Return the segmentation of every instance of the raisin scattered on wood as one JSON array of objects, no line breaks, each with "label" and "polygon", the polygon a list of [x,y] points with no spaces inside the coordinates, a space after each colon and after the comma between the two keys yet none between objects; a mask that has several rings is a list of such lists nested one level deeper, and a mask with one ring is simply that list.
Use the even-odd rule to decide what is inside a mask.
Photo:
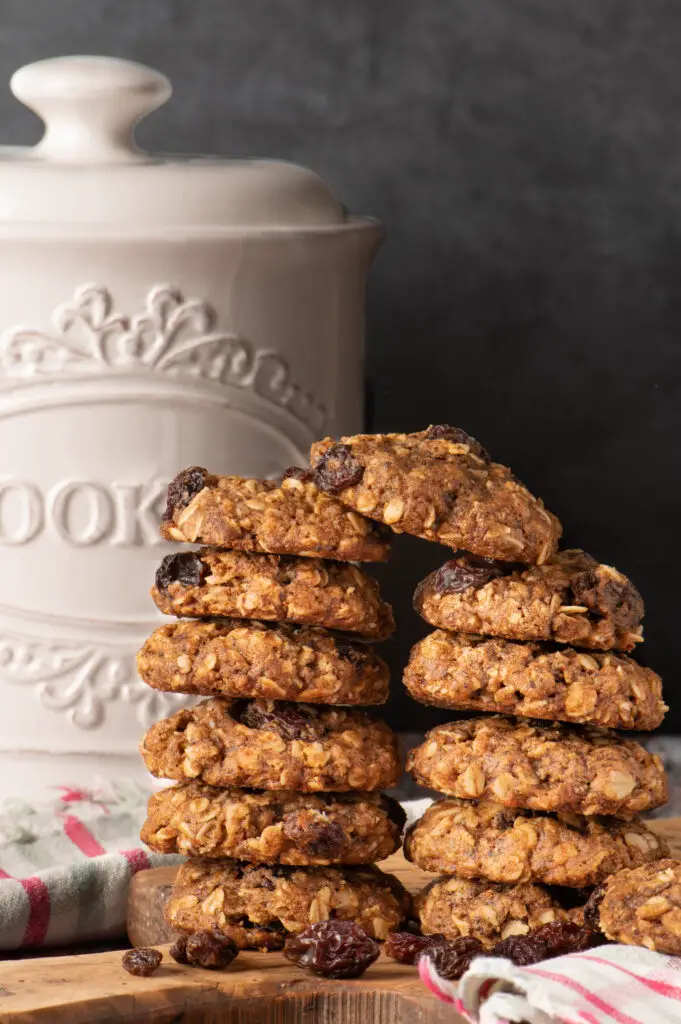
[{"label": "raisin scattered on wood", "polygon": [[497,943],[488,955],[504,957],[521,966],[531,965],[545,960],[575,952],[580,952],[602,943],[602,936],[590,929],[571,922],[551,922],[523,935],[511,936]]},{"label": "raisin scattered on wood", "polygon": [[439,975],[447,980],[453,981],[461,978],[475,957],[484,955],[485,951],[480,941],[470,936],[465,936],[452,941],[442,940],[432,942],[422,955],[427,956],[432,962]]},{"label": "raisin scattered on wood", "polygon": [[310,926],[298,935],[288,937],[284,947],[284,956],[292,963],[299,967],[308,969],[319,976],[337,979],[346,979],[360,977],[378,957],[380,952],[378,944],[372,939],[356,923],[345,921],[325,921]]},{"label": "raisin scattered on wood", "polygon": [[169,954],[177,963],[185,965],[188,963],[186,948],[187,950],[187,935],[179,935],[175,941],[171,946],[169,950]]},{"label": "raisin scattered on wood", "polygon": [[315,480],[320,488],[332,494],[336,494],[348,487],[355,485],[363,477],[364,469],[354,456],[349,446],[337,443],[330,446],[313,467]]},{"label": "raisin scattered on wood", "polygon": [[445,424],[430,426],[426,438],[428,440],[444,439],[457,444],[467,445],[472,453],[487,462],[491,461],[489,454],[485,449],[477,440],[460,428],[450,426]]},{"label": "raisin scattered on wood", "polygon": [[181,552],[166,556],[157,570],[155,580],[159,591],[167,593],[169,586],[174,582],[178,582],[185,586],[199,586],[208,572],[208,567],[195,552]]},{"label": "raisin scattered on wood", "polygon": [[204,467],[193,466],[180,472],[169,484],[167,495],[167,505],[163,517],[163,521],[172,521],[174,510],[181,510],[189,504],[194,496],[200,492],[206,485],[209,475]]},{"label": "raisin scattered on wood", "polygon": [[221,969],[228,966],[238,955],[238,948],[232,939],[214,930],[210,931],[205,930],[186,935],[180,935],[170,949],[170,954],[179,964],[201,967],[207,969]]},{"label": "raisin scattered on wood", "polygon": [[229,965],[237,957],[239,950],[232,939],[217,932],[204,930],[193,933],[187,938],[186,947],[186,955],[188,964],[208,969],[221,969]]},{"label": "raisin scattered on wood", "polygon": [[126,971],[135,976],[142,977],[149,977],[157,970],[161,963],[163,956],[159,950],[152,948],[135,948],[125,952],[122,958],[122,965]]},{"label": "raisin scattered on wood", "polygon": [[384,944],[384,951],[387,956],[401,963],[411,965],[415,964],[420,956],[432,945],[447,941],[443,935],[437,934],[425,936],[405,931],[389,933]]}]

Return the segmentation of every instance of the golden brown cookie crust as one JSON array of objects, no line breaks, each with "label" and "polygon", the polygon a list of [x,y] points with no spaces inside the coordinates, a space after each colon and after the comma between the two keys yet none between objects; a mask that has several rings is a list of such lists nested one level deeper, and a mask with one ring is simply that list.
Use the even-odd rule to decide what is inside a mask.
[{"label": "golden brown cookie crust", "polygon": [[511,807],[554,812],[571,812],[588,815],[603,814],[626,818],[664,804],[667,799],[667,783],[661,760],[636,743],[600,729],[516,720],[502,716],[488,716],[437,726],[428,733],[424,743],[409,752],[406,766],[417,782],[451,796],[467,799],[487,799]]},{"label": "golden brown cookie crust", "polygon": [[383,434],[342,437],[339,443],[329,437],[311,446],[311,462],[317,484],[358,512],[388,525],[396,532],[405,532],[455,548],[463,548],[483,556],[541,564],[555,550],[562,528],[558,520],[504,466],[489,461],[487,454],[475,440],[456,427],[432,427],[412,434]]},{"label": "golden brown cookie crust", "polygon": [[541,566],[516,566],[506,575],[495,575],[485,582],[482,574],[479,585],[463,586],[457,562],[466,562],[465,554],[443,566],[420,583],[414,597],[415,608],[426,621],[441,629],[521,640],[550,640],[586,648],[632,650],[642,639],[641,621],[644,613],[642,598],[629,579],[612,567],[600,564],[582,550],[568,550],[557,553]]},{"label": "golden brown cookie crust", "polygon": [[165,910],[166,918],[172,928],[181,932],[215,929],[233,939],[241,949],[281,949],[288,933],[299,933],[311,924],[330,919],[356,922],[373,938],[384,939],[392,931],[397,930],[410,911],[410,897],[396,878],[373,867],[339,868],[323,867],[303,869],[250,865],[232,861],[192,861],[181,865]]},{"label": "golden brown cookie crust", "polygon": [[669,850],[665,840],[651,832],[638,818],[627,822],[611,817],[587,817],[571,814],[554,815],[512,810],[490,801],[443,799],[433,804],[407,832],[404,847],[405,857],[424,870],[442,874],[456,873],[459,877],[511,884],[530,882],[578,888],[595,886],[619,869],[635,867],[668,855]]},{"label": "golden brown cookie crust", "polygon": [[502,939],[515,935],[522,935],[549,922],[570,920],[570,916],[543,887],[531,884],[503,885],[485,881],[473,881],[455,877],[443,877],[433,881],[414,898],[415,910],[424,934],[442,934],[451,941],[465,935],[477,938],[485,948],[490,948]]},{"label": "golden brown cookie crust", "polygon": [[354,705],[377,705],[386,702],[389,692],[389,669],[368,645],[333,636],[321,629],[283,624],[273,627],[254,620],[223,619],[215,621],[178,621],[161,627],[148,638],[137,656],[138,673],[148,685],[163,691],[241,698],[288,700],[316,703]]},{"label": "golden brown cookie crust", "polygon": [[383,859],[398,850],[405,814],[397,802],[380,793],[314,794],[213,788],[193,781],[165,789],[150,798],[147,818],[140,837],[153,850],[163,853],[178,853],[195,858],[229,858],[254,863],[308,866],[336,864],[361,865]]},{"label": "golden brown cookie crust", "polygon": [[[213,698],[158,722],[149,729],[142,742],[141,752],[147,766],[154,776],[182,781],[193,778],[217,787],[239,787],[310,792],[323,791],[376,790],[395,786],[400,774],[400,762],[395,734],[384,723],[352,709],[256,701],[230,701]],[[255,727],[244,723],[258,722]]]},{"label": "golden brown cookie crust", "polygon": [[616,942],[644,947],[671,955],[681,955],[681,861],[667,858],[633,869],[620,871],[605,882],[605,894],[598,908],[600,928],[609,939]]},{"label": "golden brown cookie crust", "polygon": [[518,716],[596,725],[616,729],[653,730],[660,725],[668,708],[662,700],[662,681],[656,673],[625,656],[614,653],[586,653],[569,647],[553,649],[541,643],[511,641],[436,630],[413,647],[402,679],[411,696],[422,703],[447,708],[485,712],[502,712]]},{"label": "golden brown cookie crust", "polygon": [[251,554],[202,548],[195,552],[183,552],[166,556],[159,568],[151,596],[162,612],[179,617],[232,617],[317,625],[332,629],[353,632],[378,640],[387,638],[395,628],[391,607],[381,599],[377,582],[355,566],[309,558]]},{"label": "golden brown cookie crust", "polygon": [[302,471],[280,482],[210,474],[201,467],[192,467],[180,474],[170,485],[168,504],[160,534],[167,540],[189,542],[245,551],[310,556],[349,561],[383,562],[389,558],[390,543],[381,537],[373,524],[316,487],[309,472]]}]

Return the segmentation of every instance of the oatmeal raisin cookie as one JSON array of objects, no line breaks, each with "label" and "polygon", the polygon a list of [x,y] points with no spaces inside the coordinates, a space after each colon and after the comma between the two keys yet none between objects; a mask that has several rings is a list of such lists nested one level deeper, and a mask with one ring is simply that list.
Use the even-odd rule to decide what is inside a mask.
[{"label": "oatmeal raisin cookie", "polygon": [[334,637],[322,629],[284,624],[269,626],[255,620],[222,619],[213,621],[180,620],[161,627],[148,638],[137,656],[138,673],[149,686],[165,691],[218,696],[302,701],[312,703],[355,705],[377,705],[387,701],[389,689],[389,667],[366,645],[338,636]]},{"label": "oatmeal raisin cookie", "polygon": [[600,814],[628,818],[640,812],[660,806],[667,801],[667,783],[661,759],[635,742],[606,731],[590,727],[573,727],[498,716],[488,716],[437,726],[428,733],[423,744],[410,751],[407,758],[407,768],[417,782],[451,796],[468,799],[486,799],[514,808],[594,815]]},{"label": "oatmeal raisin cookie", "polygon": [[543,565],[529,567],[476,558],[463,551],[420,583],[414,595],[415,609],[426,621],[441,629],[523,640],[551,640],[586,648],[632,650],[642,639],[641,621],[645,612],[641,596],[629,579],[612,567],[600,564],[582,550],[565,550],[554,555]]},{"label": "oatmeal raisin cookie", "polygon": [[309,470],[289,469],[280,482],[213,475],[201,467],[191,467],[179,474],[169,485],[167,506],[160,532],[166,540],[192,542],[236,550],[318,557],[348,561],[382,562],[387,560],[390,550],[389,543],[369,520],[348,509],[335,498],[318,489]]},{"label": "oatmeal raisin cookie", "polygon": [[220,787],[248,787],[272,790],[299,790],[303,792],[360,790],[369,791],[395,786],[400,774],[400,762],[395,734],[384,723],[353,709],[267,701],[229,701],[214,697],[156,723],[148,731],[142,741],[141,752],[147,766],[154,776],[182,781],[192,779]]},{"label": "oatmeal raisin cookie", "polygon": [[311,446],[311,463],[316,484],[354,510],[390,526],[396,532],[406,532],[456,549],[463,548],[482,556],[542,564],[554,551],[562,529],[558,520],[512,474],[507,467],[492,462],[480,444],[459,428],[441,425],[411,434],[383,434],[342,437],[339,443],[329,437]]},{"label": "oatmeal raisin cookie", "polygon": [[549,922],[571,920],[571,912],[564,909],[545,888],[532,884],[503,885],[485,881],[473,881],[455,877],[442,877],[434,880],[414,898],[415,909],[424,934],[441,934],[452,941],[466,935],[478,939],[487,950],[503,939],[516,935],[522,935]]},{"label": "oatmeal raisin cookie", "polygon": [[162,612],[180,617],[240,617],[318,625],[343,631],[356,632],[373,639],[386,639],[394,629],[391,607],[381,599],[377,582],[355,566],[309,558],[256,554],[202,548],[196,551],[166,555],[157,572],[151,595]]},{"label": "oatmeal raisin cookie", "polygon": [[371,938],[384,939],[408,917],[411,903],[409,895],[397,879],[373,866],[336,868],[328,867],[304,868],[250,865],[235,861],[190,861],[180,867],[165,913],[170,927],[181,932],[215,929],[233,940],[240,949],[274,950],[283,947],[287,934],[298,934],[311,924],[331,919],[356,922]]},{"label": "oatmeal raisin cookie", "polygon": [[681,955],[681,861],[674,859],[666,858],[635,868],[621,870],[606,880],[593,894],[585,908],[585,918],[590,926],[596,926],[612,941],[638,946],[675,956]]},{"label": "oatmeal raisin cookie", "polygon": [[474,801],[449,798],[435,802],[407,832],[404,848],[406,858],[424,870],[442,874],[455,874],[461,878],[484,879],[499,883],[531,882],[578,888],[595,886],[619,869],[634,867],[668,855],[669,851],[666,841],[649,830],[638,818],[626,821],[611,817],[586,817],[570,813],[556,814],[510,809],[487,800]]},{"label": "oatmeal raisin cookie", "polygon": [[232,858],[253,863],[299,865],[366,864],[383,859],[398,850],[406,815],[398,802],[380,793],[305,794],[288,791],[266,791],[215,788],[192,781],[164,789],[150,797],[147,818],[141,833],[142,840],[152,849],[162,853],[179,853],[196,858]]},{"label": "oatmeal raisin cookie", "polygon": [[426,705],[483,712],[503,712],[518,716],[590,724],[616,729],[654,730],[659,726],[667,709],[662,699],[662,684],[659,676],[626,656],[612,652],[588,653],[568,647],[557,647],[540,642],[520,642],[437,630],[413,646],[403,680],[412,697]]}]

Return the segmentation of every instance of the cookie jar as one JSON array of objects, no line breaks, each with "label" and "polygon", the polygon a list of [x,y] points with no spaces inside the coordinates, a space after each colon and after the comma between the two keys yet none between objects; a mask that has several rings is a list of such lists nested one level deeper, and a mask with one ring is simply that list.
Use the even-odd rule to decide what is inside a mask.
[{"label": "cookie jar", "polygon": [[137,745],[144,727],[175,709],[178,699],[148,689],[136,675],[133,655],[160,618],[147,594],[156,567],[165,551],[157,530],[168,480],[191,463],[246,475],[271,476],[304,459],[310,442],[321,435],[353,431],[361,424],[364,284],[383,231],[374,219],[350,216],[328,186],[312,172],[291,163],[145,154],[133,143],[133,126],[170,96],[167,78],[143,65],[101,57],[66,57],[20,68],[10,83],[15,96],[45,121],[44,136],[34,148],[0,148],[0,559],[0,797],[91,778],[138,772]]}]

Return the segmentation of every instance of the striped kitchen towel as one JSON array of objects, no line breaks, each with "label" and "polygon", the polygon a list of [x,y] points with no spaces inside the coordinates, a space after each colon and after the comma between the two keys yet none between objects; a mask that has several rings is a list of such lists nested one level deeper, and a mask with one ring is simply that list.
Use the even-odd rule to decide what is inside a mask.
[{"label": "striped kitchen towel", "polygon": [[144,818],[149,791],[135,782],[124,780],[94,785],[88,789],[57,787],[54,800],[38,807],[15,799],[0,806],[0,950],[55,946],[124,935],[128,888],[132,876],[141,869],[179,862],[183,858],[150,853],[139,842],[139,829]]},{"label": "striped kitchen towel", "polygon": [[448,982],[438,976],[430,960],[424,957],[419,960],[419,976],[430,990],[475,1024],[510,1024],[515,1021],[533,1024],[670,1024],[681,1021],[681,958],[669,957],[642,948],[614,944],[557,958],[527,967],[519,967],[502,958],[480,957],[475,960],[459,983]]}]

